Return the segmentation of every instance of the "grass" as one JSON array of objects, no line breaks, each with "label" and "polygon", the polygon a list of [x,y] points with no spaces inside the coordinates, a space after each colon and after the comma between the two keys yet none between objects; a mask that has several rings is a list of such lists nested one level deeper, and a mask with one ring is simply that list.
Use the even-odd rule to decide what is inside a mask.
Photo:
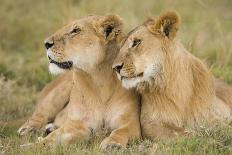
[{"label": "grass", "polygon": [[[34,108],[36,98],[39,92],[48,82],[54,78],[48,73],[47,62],[43,45],[43,40],[58,29],[71,20],[85,16],[89,14],[118,14],[124,19],[125,27],[125,31],[127,32],[142,22],[147,16],[156,15],[165,10],[176,10],[182,15],[182,25],[178,35],[188,50],[194,54],[207,62],[213,74],[232,85],[232,33],[231,29],[232,25],[232,0],[196,0],[192,1],[180,0],[100,0],[44,0],[36,1],[26,0],[22,1],[8,0],[2,0],[0,3],[0,34],[1,34],[0,47],[0,120],[6,121],[30,115]],[[212,128],[205,128],[190,137],[180,137],[170,140],[157,140],[153,142],[147,140],[131,142],[129,147],[126,149],[110,152],[111,154],[216,154],[232,154],[232,130],[229,128],[216,126]],[[19,148],[19,144],[35,141],[36,135],[31,137],[19,138],[16,133],[17,128],[0,127],[0,154],[108,154],[109,152],[104,152],[99,149],[99,144],[103,137],[96,137],[92,140],[79,143],[75,145],[67,146],[62,146],[52,149],[41,149],[35,148],[23,150]]]},{"label": "grass", "polygon": [[103,136],[95,137],[88,141],[82,141],[76,144],[71,145],[67,146],[58,146],[51,148],[44,148],[42,149],[37,147],[25,148],[18,147],[25,142],[31,141],[35,141],[36,136],[40,135],[42,133],[38,133],[34,135],[21,138],[17,135],[14,128],[2,128],[0,131],[0,138],[1,136],[0,145],[0,149],[3,154],[16,154],[20,155],[35,154],[80,154],[80,155],[85,154],[120,154],[118,155],[125,154],[139,154],[137,155],[145,154],[174,154],[178,155],[187,154],[198,154],[200,155],[205,154],[209,155],[228,154],[228,155],[232,153],[232,130],[227,128],[223,128],[215,125],[214,127],[208,128],[201,128],[190,137],[179,137],[171,139],[159,140],[152,141],[146,140],[138,140],[130,142],[128,148],[124,149],[106,151],[102,151],[99,147],[100,142],[103,140]]}]

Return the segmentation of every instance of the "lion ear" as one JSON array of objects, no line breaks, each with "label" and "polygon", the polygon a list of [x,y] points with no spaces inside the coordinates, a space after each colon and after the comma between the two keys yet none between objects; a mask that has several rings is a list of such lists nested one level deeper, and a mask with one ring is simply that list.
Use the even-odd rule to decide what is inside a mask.
[{"label": "lion ear", "polygon": [[165,36],[172,40],[173,39],[176,37],[176,34],[179,28],[181,20],[179,14],[177,12],[173,11],[168,11],[163,13],[156,18],[147,22],[147,26],[150,31],[155,34],[162,34],[160,35]]},{"label": "lion ear", "polygon": [[122,20],[119,16],[115,15],[110,15],[106,16],[102,19],[98,20],[95,24],[94,22],[94,27],[96,31],[97,32],[106,39],[109,40],[117,39],[117,36],[121,35],[122,31],[122,24],[123,26]]}]

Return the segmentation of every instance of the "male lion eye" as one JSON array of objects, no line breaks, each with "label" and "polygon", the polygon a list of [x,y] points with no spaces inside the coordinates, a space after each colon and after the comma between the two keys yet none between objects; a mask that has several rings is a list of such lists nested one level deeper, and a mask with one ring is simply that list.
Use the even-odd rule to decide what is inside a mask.
[{"label": "male lion eye", "polygon": [[135,39],[133,42],[132,47],[134,47],[138,46],[141,42],[141,40],[139,39]]},{"label": "male lion eye", "polygon": [[73,34],[77,34],[82,30],[79,28],[75,28],[69,33]]}]

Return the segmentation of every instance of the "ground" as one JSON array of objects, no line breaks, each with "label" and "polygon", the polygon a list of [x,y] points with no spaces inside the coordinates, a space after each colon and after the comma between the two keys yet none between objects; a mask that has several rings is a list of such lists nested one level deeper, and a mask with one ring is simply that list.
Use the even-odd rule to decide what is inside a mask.
[{"label": "ground", "polygon": [[[43,0],[37,1],[25,0],[21,1],[9,0],[1,0],[0,3],[0,72],[0,121],[7,121],[25,117],[31,114],[35,105],[35,101],[39,91],[54,77],[49,74],[47,67],[48,63],[43,45],[44,39],[69,21],[91,14],[111,14],[115,13],[121,16],[124,20],[126,32],[141,23],[147,17],[153,15],[157,15],[162,11],[170,9],[178,11],[182,17],[182,25],[178,35],[188,50],[206,62],[215,76],[225,80],[227,83],[232,84],[232,46],[231,42],[232,38],[232,0],[197,0],[193,1],[179,0],[103,0]],[[39,148],[23,149],[18,146],[24,143],[33,142],[40,133],[23,138],[18,137],[16,133],[17,127],[0,127],[0,154],[105,154],[191,154],[232,154],[232,129],[228,127],[224,127],[216,125],[213,127],[208,127],[202,128],[189,137],[179,137],[170,140],[140,141],[132,141],[127,149],[115,150],[108,152],[100,151],[99,144],[103,137],[96,137],[89,141],[84,141],[75,145],[67,146],[58,146],[52,149],[48,148],[41,149]]]}]

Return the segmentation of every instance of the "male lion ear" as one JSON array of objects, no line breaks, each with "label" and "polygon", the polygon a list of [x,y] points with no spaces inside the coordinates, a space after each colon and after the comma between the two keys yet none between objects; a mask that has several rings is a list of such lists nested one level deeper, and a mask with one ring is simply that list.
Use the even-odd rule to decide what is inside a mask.
[{"label": "male lion ear", "polygon": [[122,33],[122,25],[123,25],[122,21],[120,17],[116,15],[109,15],[105,17],[105,18],[98,21],[94,24],[94,27],[99,34],[105,38],[105,39],[111,41],[109,40],[118,39],[116,38],[121,37]]},{"label": "male lion ear", "polygon": [[168,11],[163,13],[156,18],[145,23],[150,31],[155,34],[162,34],[160,35],[165,36],[172,40],[173,39],[174,39],[179,28],[181,20],[179,14],[177,12],[173,11]]}]

